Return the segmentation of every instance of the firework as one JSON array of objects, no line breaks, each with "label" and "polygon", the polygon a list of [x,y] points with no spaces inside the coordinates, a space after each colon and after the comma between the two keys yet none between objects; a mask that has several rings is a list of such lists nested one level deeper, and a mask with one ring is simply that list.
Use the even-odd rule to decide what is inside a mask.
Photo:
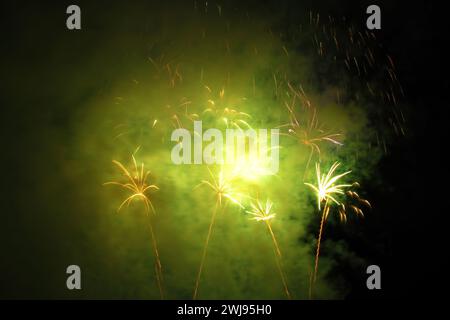
[{"label": "firework", "polygon": [[[150,199],[147,194],[148,191],[153,190],[160,190],[155,184],[148,184],[147,181],[151,171],[145,171],[143,162],[139,167],[133,153],[132,158],[133,166],[131,170],[128,170],[120,161],[113,160],[113,162],[121,171],[127,182],[121,182],[113,181],[104,183],[104,185],[116,185],[120,187],[130,194],[119,206],[117,211],[120,211],[125,204],[128,207],[133,200],[137,200],[143,202],[148,216],[150,212],[155,213],[154,207]],[[163,286],[162,269],[155,235],[153,229],[151,220],[149,217],[148,221],[155,258],[155,270],[156,276],[161,298],[162,300],[164,297]]]},{"label": "firework", "polygon": [[156,127],[157,123],[164,123],[168,125],[170,124],[174,129],[184,128],[183,122],[186,120],[189,122],[193,122],[199,118],[198,114],[189,112],[189,107],[192,102],[188,98],[184,97],[179,100],[172,103],[167,103],[165,106],[165,112],[163,118],[155,118],[153,121],[152,128]]},{"label": "firework", "polygon": [[[276,163],[278,159],[278,154],[281,147],[271,141],[271,147],[267,146],[267,141],[259,135],[253,139],[249,139],[247,144],[248,148],[245,152],[237,153],[233,162],[230,166],[231,175],[247,181],[255,181],[261,177],[277,175],[278,167]],[[233,154],[234,145],[226,145],[226,153],[231,152]],[[279,133],[271,133],[271,139],[273,139]]]},{"label": "firework", "polygon": [[224,172],[225,171],[221,170],[217,178],[213,175],[210,169],[208,168],[211,179],[210,181],[204,179],[196,188],[202,185],[206,185],[210,187],[216,196],[216,200],[208,231],[207,237],[205,242],[200,265],[196,280],[195,288],[194,290],[193,299],[197,299],[199,284],[200,280],[206,256],[207,250],[212,232],[218,208],[222,206],[222,204],[226,199],[236,204],[242,208],[244,208],[238,199],[239,195],[236,193],[231,184],[232,179],[228,179],[224,177]]},{"label": "firework", "polygon": [[[203,110],[203,114],[211,114],[221,121],[226,125],[226,128],[230,128],[233,127],[238,129],[243,130],[243,128],[249,129],[251,127],[248,121],[251,117],[248,113],[242,112],[238,110],[234,103],[225,98],[225,89],[222,88],[219,93],[218,99],[208,99],[207,101],[208,107]],[[208,86],[204,86],[210,94],[211,94],[211,90]],[[243,97],[242,100],[246,100]]]},{"label": "firework", "polygon": [[[317,153],[320,161],[321,150],[320,145],[322,142],[326,142],[341,146],[344,145],[339,140],[343,134],[329,132],[323,128],[323,125],[319,124],[316,108],[312,106],[304,91],[295,90],[289,83],[288,85],[293,94],[291,103],[284,102],[289,114],[289,123],[279,127],[287,127],[288,131],[286,135],[292,137],[302,144],[310,148],[310,152],[306,166],[305,171],[307,170],[314,154]],[[307,120],[302,122],[297,116],[295,108],[297,99],[301,99],[303,107],[303,111],[306,115]]]},{"label": "firework", "polygon": [[280,275],[284,288],[286,294],[289,300],[291,298],[286,279],[281,264],[281,252],[270,222],[276,215],[272,210],[273,204],[268,198],[264,206],[259,200],[251,203],[251,210],[246,211],[253,216],[251,219],[257,221],[261,221],[265,223],[271,236],[274,246],[275,256],[276,262]]},{"label": "firework", "polygon": [[343,195],[347,195],[351,201],[352,200],[370,207],[370,203],[366,200],[361,198],[357,193],[349,190],[345,193],[344,188],[356,187],[360,185],[356,182],[349,184],[336,184],[338,180],[350,173],[352,171],[348,171],[341,174],[333,175],[340,164],[336,161],[331,167],[327,174],[321,174],[320,165],[316,162],[316,167],[317,185],[306,183],[304,183],[315,191],[318,202],[318,209],[321,210],[322,203],[325,203],[323,208],[318,237],[316,251],[314,267],[314,272],[310,280],[310,297],[312,297],[312,289],[317,277],[318,264],[320,252],[320,248],[324,225],[328,217],[332,205],[337,205],[341,222],[347,222],[347,209],[350,208],[358,215],[364,216],[362,210],[354,204],[347,206],[338,200],[336,196]]}]

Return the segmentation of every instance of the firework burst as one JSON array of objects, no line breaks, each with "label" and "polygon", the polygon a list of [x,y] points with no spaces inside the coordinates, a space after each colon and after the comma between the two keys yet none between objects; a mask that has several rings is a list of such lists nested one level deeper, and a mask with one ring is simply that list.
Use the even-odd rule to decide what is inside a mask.
[{"label": "firework burst", "polygon": [[[238,110],[236,106],[237,102],[233,102],[225,98],[225,90],[223,87],[220,91],[217,99],[213,99],[211,98],[207,100],[207,107],[203,111],[204,114],[211,114],[225,124],[227,128],[236,128],[242,130],[252,128],[248,122],[251,117],[248,113],[242,112]],[[211,95],[211,89],[207,86],[205,87]],[[246,100],[243,98],[239,100]]]},{"label": "firework burst", "polygon": [[[322,174],[321,172],[319,163],[316,163],[316,169],[317,185],[306,183],[304,183],[315,191],[317,199],[319,212],[324,202],[317,243],[314,267],[314,272],[311,277],[309,295],[312,297],[313,286],[316,281],[317,277],[318,264],[320,252],[320,248],[323,232],[323,228],[329,214],[332,204],[337,206],[340,219],[343,223],[347,221],[347,213],[349,208],[358,215],[363,216],[363,211],[356,205],[363,204],[370,208],[370,204],[367,200],[363,199],[355,192],[350,190],[344,191],[347,188],[360,186],[357,182],[350,184],[337,184],[338,180],[350,173],[352,171],[348,171],[341,174],[333,175],[340,164],[336,161],[329,170],[327,174]],[[354,202],[355,204],[346,205],[337,198],[341,195],[347,195],[350,201]]]},{"label": "firework burst", "polygon": [[[340,139],[343,135],[339,133],[334,133],[324,129],[323,125],[319,123],[316,108],[312,106],[310,101],[302,90],[295,90],[289,83],[288,85],[293,94],[291,103],[285,102],[285,107],[287,108],[289,116],[289,123],[279,126],[288,128],[287,133],[282,134],[293,138],[310,149],[310,152],[306,166],[305,173],[307,169],[315,152],[316,153],[320,161],[321,151],[320,145],[325,142],[340,146],[343,145]],[[303,121],[300,120],[295,109],[296,102],[299,98],[302,101],[303,111],[307,120]]]},{"label": "firework burst", "polygon": [[291,296],[288,287],[286,278],[282,268],[281,261],[281,252],[276,238],[271,226],[271,221],[276,215],[272,210],[273,203],[267,198],[265,205],[258,200],[251,203],[251,209],[246,212],[253,216],[251,219],[257,221],[265,223],[271,236],[273,242],[276,262],[280,275],[284,288],[287,298],[291,300]]},{"label": "firework burst", "polygon": [[217,178],[213,174],[208,167],[208,171],[210,175],[211,180],[203,180],[196,188],[202,185],[206,185],[211,188],[216,196],[216,200],[208,231],[207,237],[205,242],[200,265],[196,280],[194,292],[193,299],[197,299],[199,284],[205,260],[209,243],[211,237],[214,224],[218,208],[222,207],[223,201],[228,200],[233,203],[238,205],[239,207],[244,208],[238,198],[240,196],[234,189],[231,183],[234,177],[228,178],[224,177],[224,172],[225,171],[221,170]]},{"label": "firework burst", "polygon": [[[126,182],[113,181],[104,183],[104,185],[116,185],[120,187],[130,195],[119,205],[117,211],[119,212],[125,204],[128,207],[133,200],[141,201],[145,206],[147,216],[150,212],[155,213],[154,207],[147,193],[151,190],[160,190],[155,184],[148,184],[147,181],[151,171],[144,171],[144,162],[139,167],[133,153],[132,158],[133,165],[131,170],[128,170],[120,161],[113,160],[113,163],[121,170],[122,174],[125,178]],[[151,220],[149,217],[148,221],[155,258],[155,270],[158,286],[160,293],[161,299],[164,299],[162,269],[155,235],[153,229]]]}]

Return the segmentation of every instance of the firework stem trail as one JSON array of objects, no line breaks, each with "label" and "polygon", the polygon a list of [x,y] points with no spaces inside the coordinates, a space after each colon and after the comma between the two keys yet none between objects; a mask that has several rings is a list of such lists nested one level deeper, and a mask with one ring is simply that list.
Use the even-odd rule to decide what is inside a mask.
[{"label": "firework stem trail", "polygon": [[278,243],[271,227],[270,223],[267,220],[266,223],[268,227],[268,229],[270,233],[276,250],[277,255],[280,257],[281,257],[281,252],[279,248]]},{"label": "firework stem trail", "polygon": [[150,219],[148,223],[150,231],[152,240],[152,246],[154,251],[155,259],[155,272],[159,289],[160,293],[161,300],[165,299],[164,298],[163,284],[162,269],[162,268],[160,260],[159,253],[157,246],[157,244],[153,229],[152,222],[151,223]]},{"label": "firework stem trail", "polygon": [[327,206],[324,208],[324,212],[322,215],[319,232],[316,251],[314,268],[313,283],[315,283],[317,279],[318,264],[319,260],[320,250],[321,240],[323,232],[323,227],[325,219],[325,209],[326,211],[328,207]]},{"label": "firework stem trail", "polygon": [[313,287],[316,281],[317,277],[318,266],[320,251],[321,240],[323,232],[323,227],[330,208],[327,201],[323,210],[321,221],[320,225],[318,238],[315,258],[314,271],[311,283],[310,284],[310,298],[312,297],[313,289]]},{"label": "firework stem trail", "polygon": [[217,200],[215,206],[210,223],[208,232],[203,251],[200,265],[196,280],[196,282],[193,297],[194,301],[197,297],[198,293],[198,289],[201,276],[206,256],[207,250],[212,232],[217,212],[219,203],[219,200]]},{"label": "firework stem trail", "polygon": [[281,252],[279,248],[278,243],[271,227],[270,223],[266,220],[266,224],[271,235],[273,242],[275,250],[275,258],[276,262],[280,275],[284,288],[287,297],[290,301],[292,299],[288,287],[286,278],[282,268],[281,261]]},{"label": "firework stem trail", "polygon": [[153,189],[160,190],[155,184],[148,184],[147,181],[150,171],[144,172],[144,162],[139,167],[134,155],[140,148],[139,146],[132,155],[133,168],[129,170],[120,162],[114,159],[113,162],[121,171],[123,175],[127,178],[128,182],[124,183],[116,181],[105,182],[104,185],[114,185],[119,186],[124,190],[131,193],[120,205],[117,210],[118,213],[125,204],[128,207],[133,200],[136,199],[142,202],[145,206],[146,213],[148,218],[148,223],[150,230],[155,259],[155,271],[161,299],[164,299],[162,279],[162,268],[160,260],[155,236],[149,213],[156,213],[150,198],[146,194],[146,190]]}]

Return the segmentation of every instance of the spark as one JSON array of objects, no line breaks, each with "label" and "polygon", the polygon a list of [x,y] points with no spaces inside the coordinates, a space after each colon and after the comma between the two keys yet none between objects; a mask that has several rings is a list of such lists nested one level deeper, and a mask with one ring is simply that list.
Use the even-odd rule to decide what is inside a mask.
[{"label": "spark", "polygon": [[169,120],[172,125],[175,129],[183,128],[184,127],[182,119],[186,119],[192,122],[198,119],[198,114],[189,112],[189,106],[192,102],[185,97],[184,97],[174,104],[174,107],[172,107],[172,104],[167,104],[166,107],[170,119]]},{"label": "spark", "polygon": [[[207,101],[207,107],[203,111],[204,114],[211,114],[225,124],[226,128],[231,128],[233,127],[241,130],[244,128],[250,129],[251,125],[248,122],[251,118],[250,114],[243,112],[239,111],[236,106],[237,102],[232,101],[225,97],[225,90],[223,87],[219,92],[218,98],[214,100],[211,96]],[[204,86],[211,95],[212,90],[207,86]],[[244,98],[237,100],[246,100]]]},{"label": "spark", "polygon": [[159,128],[166,129],[171,126],[174,129],[180,129],[185,127],[186,122],[193,122],[199,118],[198,114],[190,112],[189,108],[192,103],[188,98],[183,97],[174,101],[169,101],[165,105],[165,113],[159,118],[154,118],[151,127],[152,129]]}]

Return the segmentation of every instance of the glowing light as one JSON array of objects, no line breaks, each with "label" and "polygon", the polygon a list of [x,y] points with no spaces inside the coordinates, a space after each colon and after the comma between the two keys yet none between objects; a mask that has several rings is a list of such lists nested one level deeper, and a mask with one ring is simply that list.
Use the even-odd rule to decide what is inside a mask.
[{"label": "glowing light", "polygon": [[234,161],[231,166],[232,175],[247,180],[255,180],[261,177],[275,175],[279,168],[279,159],[278,152],[279,146],[268,147],[257,138],[248,142],[254,144],[246,152],[238,153]]},{"label": "glowing light", "polygon": [[216,195],[216,199],[220,207],[223,201],[227,199],[236,204],[242,208],[244,208],[242,204],[240,203],[239,198],[243,195],[236,192],[233,187],[232,182],[235,178],[234,176],[228,177],[225,176],[225,172],[222,168],[216,178],[208,167],[207,168],[211,178],[210,180],[203,180],[200,184],[196,186],[196,188],[202,185],[206,185],[210,187]]},{"label": "glowing light", "polygon": [[318,205],[319,211],[321,208],[321,202],[330,200],[339,206],[340,204],[336,199],[334,195],[337,194],[344,194],[343,188],[352,186],[348,184],[333,185],[335,182],[352,171],[350,171],[334,176],[333,175],[335,171],[340,165],[337,161],[332,166],[327,174],[321,174],[320,167],[319,163],[316,163],[317,186],[313,185],[309,183],[304,183],[313,189],[317,193]]}]

